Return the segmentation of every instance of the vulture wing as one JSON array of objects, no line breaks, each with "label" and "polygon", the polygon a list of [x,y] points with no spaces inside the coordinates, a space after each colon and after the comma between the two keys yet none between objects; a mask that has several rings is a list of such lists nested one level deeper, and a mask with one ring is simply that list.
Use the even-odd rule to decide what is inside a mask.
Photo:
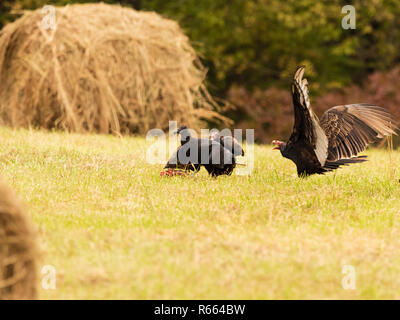
[{"label": "vulture wing", "polygon": [[235,156],[244,156],[244,151],[242,147],[239,143],[234,137],[230,136],[221,136],[219,140],[219,141],[223,147],[229,150]]},{"label": "vulture wing", "polygon": [[185,169],[190,162],[186,159],[188,157],[184,157],[184,155],[186,154],[182,153],[186,151],[181,147],[179,147],[172,155],[165,166],[164,169],[168,168],[172,168]]},{"label": "vulture wing", "polygon": [[310,102],[308,92],[308,84],[307,79],[303,78],[305,67],[301,66],[296,71],[292,85],[293,106],[294,106],[295,121],[292,135],[289,139],[288,143],[294,143],[302,139],[303,139],[312,146],[321,165],[324,166],[327,157],[328,141],[326,134],[322,129],[319,123],[318,117],[315,115],[310,106]]},{"label": "vulture wing", "polygon": [[223,169],[226,165],[233,165],[235,162],[235,157],[233,153],[229,150],[219,143],[215,141],[213,141],[211,145],[209,159],[209,164],[214,167],[217,168]]},{"label": "vulture wing", "polygon": [[199,146],[200,140],[192,138],[189,142],[186,142],[177,149],[172,155],[163,169],[171,168],[176,169],[180,169],[196,171],[200,171],[200,162],[201,150]]},{"label": "vulture wing", "polygon": [[369,143],[375,142],[379,138],[392,134],[396,134],[394,130],[398,129],[396,121],[393,118],[385,109],[373,105],[365,104],[352,104],[333,107],[325,112],[321,119],[320,124],[328,138],[328,161],[350,158],[356,156],[359,152],[363,151]]}]

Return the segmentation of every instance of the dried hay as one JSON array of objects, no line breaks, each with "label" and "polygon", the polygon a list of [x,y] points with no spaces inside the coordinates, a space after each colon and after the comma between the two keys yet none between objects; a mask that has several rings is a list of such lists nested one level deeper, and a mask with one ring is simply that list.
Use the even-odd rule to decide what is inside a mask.
[{"label": "dried hay", "polygon": [[218,107],[203,85],[206,72],[194,50],[176,22],[163,18],[155,13],[141,12],[115,5],[101,4],[74,5],[56,8],[56,30],[46,30],[41,26],[44,15],[41,10],[25,12],[21,18],[5,26],[0,33],[0,123],[15,127],[25,127],[56,128],[70,131],[110,133],[145,133],[152,128],[168,129],[168,120],[176,120],[193,128],[199,128],[204,120],[218,119],[227,120],[217,113]]},{"label": "dried hay", "polygon": [[37,252],[35,244],[35,234],[28,218],[16,196],[10,189],[0,183],[0,299],[33,299],[37,298]]}]

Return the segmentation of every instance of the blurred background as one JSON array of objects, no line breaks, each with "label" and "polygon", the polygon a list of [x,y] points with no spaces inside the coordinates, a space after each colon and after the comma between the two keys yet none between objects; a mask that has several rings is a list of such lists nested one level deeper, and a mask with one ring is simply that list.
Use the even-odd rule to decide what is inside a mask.
[{"label": "blurred background", "polygon": [[[307,65],[306,75],[310,84],[311,102],[318,115],[331,106],[347,103],[369,102],[387,108],[400,120],[400,93],[398,89],[400,76],[400,1],[394,0],[345,1],[335,0],[319,2],[308,0],[255,0],[251,1],[233,0],[128,0],[124,1],[103,1],[111,4],[116,3],[142,11],[154,11],[167,18],[177,21],[200,56],[203,64],[208,70],[206,86],[214,98],[229,103],[223,114],[233,120],[235,128],[254,128],[257,142],[268,143],[274,138],[286,139],[292,130],[293,117],[290,90],[291,77],[297,66]],[[0,1],[0,28],[20,17],[23,10],[39,8],[47,4],[62,5],[92,1],[46,0]],[[345,30],[341,27],[342,7],[349,4],[356,8],[356,29]]]}]

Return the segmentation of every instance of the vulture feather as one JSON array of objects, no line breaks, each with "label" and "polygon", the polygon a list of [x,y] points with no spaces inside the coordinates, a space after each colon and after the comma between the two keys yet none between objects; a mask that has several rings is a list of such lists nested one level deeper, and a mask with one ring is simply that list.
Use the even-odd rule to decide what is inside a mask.
[{"label": "vulture feather", "polygon": [[[186,126],[182,126],[175,132],[181,135],[181,145],[168,161],[164,169],[182,169],[190,171],[198,172],[203,165],[209,174],[213,176],[226,175],[231,175],[236,165],[236,154],[233,152],[237,152],[239,146],[241,155],[243,151],[240,145],[235,147],[237,141],[224,137],[213,138],[209,139],[198,139],[191,136],[189,131]],[[225,142],[227,147],[223,146]]]}]

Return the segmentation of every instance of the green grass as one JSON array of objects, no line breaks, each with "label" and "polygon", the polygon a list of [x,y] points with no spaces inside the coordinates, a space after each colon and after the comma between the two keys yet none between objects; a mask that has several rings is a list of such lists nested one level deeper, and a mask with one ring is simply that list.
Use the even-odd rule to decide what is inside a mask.
[{"label": "green grass", "polygon": [[[396,167],[400,160],[400,151],[393,152],[391,166],[387,150],[372,150],[366,152],[371,161],[341,169],[329,174],[302,179],[297,178],[294,165],[268,146],[255,146],[255,168],[250,176],[210,178],[203,169],[194,177],[160,178],[161,165],[151,165],[145,162],[146,148],[151,144],[141,138],[70,134],[0,128],[0,175],[16,190],[27,206],[39,231],[41,251],[40,265],[53,265],[57,272],[57,290],[40,290],[40,298],[46,299],[259,299],[400,298],[400,176]],[[342,266],[349,264],[355,267],[356,273],[356,290],[342,289]]]}]

